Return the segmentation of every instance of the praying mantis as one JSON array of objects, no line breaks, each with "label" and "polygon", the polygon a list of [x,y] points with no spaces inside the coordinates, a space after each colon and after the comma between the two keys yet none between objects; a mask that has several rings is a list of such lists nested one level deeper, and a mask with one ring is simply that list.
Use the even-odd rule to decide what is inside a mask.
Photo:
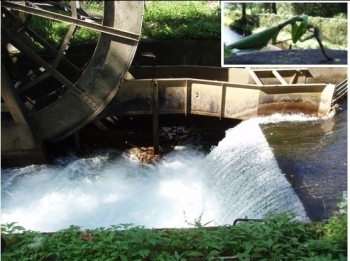
[{"label": "praying mantis", "polygon": [[[282,23],[255,34],[245,37],[240,40],[239,41],[226,46],[229,49],[238,49],[242,50],[249,49],[260,49],[266,46],[271,39],[273,44],[281,43],[290,40],[290,39],[285,40],[277,42],[277,37],[282,28],[290,24],[292,27],[291,37],[292,42],[295,43],[299,41],[303,42],[315,37],[325,57],[329,60],[334,60],[325,51],[321,39],[321,33],[319,27],[308,23],[308,17],[309,16],[305,15],[293,17]],[[304,38],[301,37],[308,31],[312,33]],[[297,22],[301,22],[298,25]]]}]

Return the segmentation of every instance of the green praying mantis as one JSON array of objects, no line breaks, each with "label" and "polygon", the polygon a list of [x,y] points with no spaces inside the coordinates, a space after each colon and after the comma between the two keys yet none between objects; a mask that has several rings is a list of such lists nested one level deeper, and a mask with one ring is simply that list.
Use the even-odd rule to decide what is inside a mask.
[{"label": "green praying mantis", "polygon": [[[277,42],[277,37],[282,28],[290,24],[292,27],[291,40],[294,43],[299,42],[297,41],[303,42],[315,37],[325,57],[329,60],[334,60],[325,51],[321,39],[321,33],[319,27],[308,23],[308,17],[309,16],[305,15],[293,17],[282,23],[255,34],[245,37],[238,41],[225,47],[229,49],[238,49],[242,50],[249,49],[260,49],[266,46],[271,39],[273,44],[281,43],[290,40],[290,39],[285,40]],[[304,38],[301,37],[308,31],[312,33]],[[298,25],[297,22],[301,22]]]}]

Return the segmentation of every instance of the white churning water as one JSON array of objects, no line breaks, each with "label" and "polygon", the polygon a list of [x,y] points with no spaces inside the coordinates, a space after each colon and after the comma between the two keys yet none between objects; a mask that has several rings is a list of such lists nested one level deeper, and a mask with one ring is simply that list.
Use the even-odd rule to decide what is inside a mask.
[{"label": "white churning water", "polygon": [[155,165],[144,165],[122,153],[112,152],[101,152],[98,156],[82,159],[72,158],[59,160],[54,166],[44,165],[2,170],[2,204],[1,223],[16,222],[28,229],[39,231],[55,231],[75,225],[90,229],[125,223],[153,228],[178,227],[187,227],[201,216],[202,223],[214,220],[210,225],[232,224],[234,219],[243,217],[254,218],[262,218],[271,212],[290,211],[296,213],[299,220],[308,221],[303,206],[279,168],[272,152],[259,126],[261,122],[293,120],[311,120],[304,116],[274,116],[276,117],[251,119],[243,122],[226,132],[226,136],[207,156],[191,146],[176,147],[174,151],[165,156],[161,162]]}]

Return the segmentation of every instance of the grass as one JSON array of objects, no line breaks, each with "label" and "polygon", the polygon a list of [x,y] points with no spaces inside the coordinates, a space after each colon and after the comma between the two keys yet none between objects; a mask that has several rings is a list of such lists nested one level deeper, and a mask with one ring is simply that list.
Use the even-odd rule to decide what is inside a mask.
[{"label": "grass", "polygon": [[175,39],[197,40],[202,39],[220,39],[221,29],[221,11],[219,6],[212,5],[208,5],[207,1],[147,1],[145,11],[141,37],[145,39],[164,39],[168,40]]},{"label": "grass", "polygon": [[[146,1],[141,36],[142,39],[155,39],[178,40],[199,40],[220,39],[221,35],[221,13],[220,6],[216,5],[217,1]],[[69,28],[69,24],[54,21],[35,16],[31,19],[30,27],[52,45],[57,48],[63,40]],[[72,39],[72,43],[82,43],[86,42],[97,41],[100,34],[96,31],[83,28],[79,28]],[[94,13],[103,14],[103,3],[96,1],[85,1],[86,10]]]}]

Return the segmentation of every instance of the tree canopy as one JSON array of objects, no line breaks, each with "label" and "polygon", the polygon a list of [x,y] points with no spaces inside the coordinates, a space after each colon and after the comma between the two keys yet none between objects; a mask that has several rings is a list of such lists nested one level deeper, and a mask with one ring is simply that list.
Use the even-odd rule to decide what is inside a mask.
[{"label": "tree canopy", "polygon": [[258,3],[239,3],[228,3],[225,7],[233,11],[237,10],[241,10],[242,16],[246,13],[254,14],[259,13],[267,13],[284,14],[297,15],[306,14],[310,16],[317,16],[327,18],[338,17],[347,18],[347,3],[343,2],[339,3],[323,3],[325,2],[317,3],[305,3],[301,2],[291,3],[280,2],[276,3],[264,3],[266,2]]}]

